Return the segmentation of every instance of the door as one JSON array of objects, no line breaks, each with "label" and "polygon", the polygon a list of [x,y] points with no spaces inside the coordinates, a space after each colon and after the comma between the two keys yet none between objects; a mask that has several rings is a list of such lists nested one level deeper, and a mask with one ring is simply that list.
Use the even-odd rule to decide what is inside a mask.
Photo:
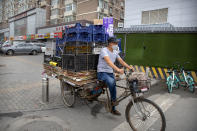
[{"label": "door", "polygon": [[26,51],[25,47],[26,49],[25,44],[19,44],[17,45],[16,45],[15,49],[15,53],[25,53],[25,49]]},{"label": "door", "polygon": [[33,45],[31,44],[25,44],[26,46],[26,51],[25,49],[26,53],[31,53],[32,49],[33,49]]}]

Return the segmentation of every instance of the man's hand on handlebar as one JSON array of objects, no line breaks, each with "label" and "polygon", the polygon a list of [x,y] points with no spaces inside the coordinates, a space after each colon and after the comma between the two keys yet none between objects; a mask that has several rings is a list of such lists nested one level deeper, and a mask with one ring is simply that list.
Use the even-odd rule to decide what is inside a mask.
[{"label": "man's hand on handlebar", "polygon": [[118,73],[123,74],[124,73],[124,69],[118,69]]}]

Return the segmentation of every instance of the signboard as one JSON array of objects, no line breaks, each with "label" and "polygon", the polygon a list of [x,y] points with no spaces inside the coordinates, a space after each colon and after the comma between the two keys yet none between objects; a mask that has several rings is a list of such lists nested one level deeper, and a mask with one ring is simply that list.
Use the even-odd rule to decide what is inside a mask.
[{"label": "signboard", "polygon": [[23,36],[23,40],[26,40],[27,38],[27,36]]},{"label": "signboard", "polygon": [[120,22],[118,22],[118,26],[119,28],[123,28],[124,27],[124,23]]},{"label": "signboard", "polygon": [[62,38],[62,32],[56,32],[54,33],[50,33],[50,38]]},{"label": "signboard", "polygon": [[113,37],[114,36],[113,31],[113,17],[104,17],[103,20],[103,24],[105,27],[105,29],[106,33],[110,36],[108,37]]},{"label": "signboard", "polygon": [[46,33],[48,34],[44,34],[44,38],[50,38],[50,33]]},{"label": "signboard", "polygon": [[103,25],[103,19],[94,19],[94,25]]}]

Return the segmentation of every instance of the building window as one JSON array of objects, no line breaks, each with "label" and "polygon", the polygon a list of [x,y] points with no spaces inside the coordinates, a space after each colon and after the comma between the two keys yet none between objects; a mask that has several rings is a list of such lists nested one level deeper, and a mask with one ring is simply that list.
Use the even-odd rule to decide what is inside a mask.
[{"label": "building window", "polygon": [[108,9],[108,2],[105,1],[104,4],[104,9]]},{"label": "building window", "polygon": [[113,10],[111,6],[109,9],[109,13],[112,14]]},{"label": "building window", "polygon": [[76,17],[74,16],[66,16],[65,18],[65,22],[69,22],[77,20],[76,19]]},{"label": "building window", "polygon": [[119,4],[123,7],[124,7],[124,3],[123,1]]},{"label": "building window", "polygon": [[99,7],[102,8],[104,7],[104,1],[103,0],[99,0]]},{"label": "building window", "polygon": [[72,4],[67,4],[66,6],[66,10],[64,11],[71,11],[72,9]]},{"label": "building window", "polygon": [[51,11],[51,16],[55,15],[59,15],[59,9],[55,9]]},{"label": "building window", "polygon": [[52,6],[57,5],[59,4],[59,0],[51,0],[51,4]]},{"label": "building window", "polygon": [[14,32],[15,36],[19,36],[26,35],[27,31],[26,33],[27,29],[27,18],[23,18],[21,19],[20,19],[14,22]]},{"label": "building window", "polygon": [[58,19],[52,19],[50,22],[51,25],[58,24]]},{"label": "building window", "polygon": [[76,3],[70,3],[72,4],[67,4],[65,9],[66,13],[68,11],[76,10]]},{"label": "building window", "polygon": [[157,24],[166,23],[167,21],[168,12],[168,8],[164,8],[164,9],[153,10],[149,11],[143,11],[142,14],[142,18],[141,23],[144,24]]}]

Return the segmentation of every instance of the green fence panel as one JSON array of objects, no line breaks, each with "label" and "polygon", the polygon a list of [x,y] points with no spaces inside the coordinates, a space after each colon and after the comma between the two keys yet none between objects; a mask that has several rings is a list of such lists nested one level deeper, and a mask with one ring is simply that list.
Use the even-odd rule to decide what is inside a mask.
[{"label": "green fence panel", "polygon": [[[127,40],[126,38],[127,43],[126,50],[126,60],[129,64],[138,65],[150,66],[161,67],[171,67],[175,61],[179,62],[182,64],[188,61],[192,64],[189,64],[185,65],[185,68],[191,70],[197,70],[197,34],[193,33],[189,34],[179,33],[161,33],[155,34],[151,33],[147,34],[140,33],[138,34],[127,34]],[[122,47],[124,44],[124,34],[116,34],[117,38],[122,38]]]}]

